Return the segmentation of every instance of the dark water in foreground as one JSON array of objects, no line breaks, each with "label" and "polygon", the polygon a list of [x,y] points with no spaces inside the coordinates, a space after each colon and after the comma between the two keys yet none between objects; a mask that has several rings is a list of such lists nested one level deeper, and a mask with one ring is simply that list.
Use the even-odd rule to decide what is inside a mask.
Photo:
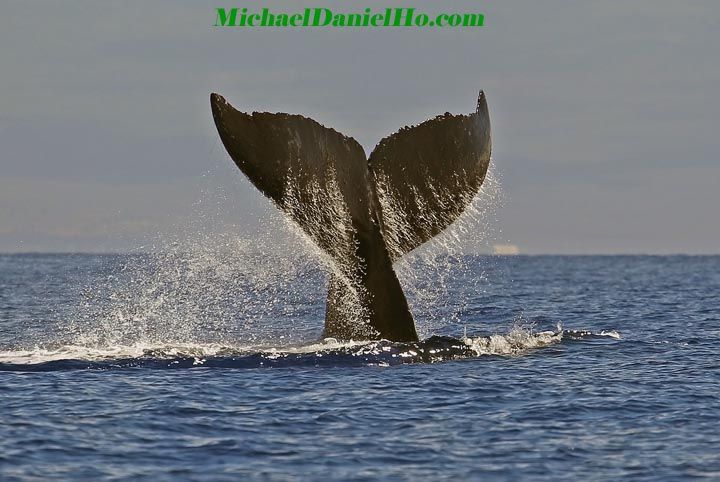
[{"label": "dark water in foreground", "polygon": [[261,276],[246,264],[212,260],[153,261],[123,256],[57,255],[0,255],[0,480],[244,480],[418,480],[686,480],[695,478],[720,479],[720,257],[564,257],[464,258],[442,278],[440,296],[431,297],[433,281],[417,276],[410,297],[424,341],[418,344],[312,342],[321,331],[324,296],[323,279],[317,269],[302,265],[276,272],[256,261]]}]

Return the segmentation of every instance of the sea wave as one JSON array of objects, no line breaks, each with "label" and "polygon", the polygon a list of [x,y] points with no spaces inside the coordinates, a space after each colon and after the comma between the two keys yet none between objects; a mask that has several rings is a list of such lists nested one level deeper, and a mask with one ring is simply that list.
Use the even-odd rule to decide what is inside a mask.
[{"label": "sea wave", "polygon": [[329,366],[364,365],[386,366],[411,363],[432,363],[450,360],[488,356],[518,356],[550,345],[579,340],[608,339],[617,340],[621,336],[615,331],[592,332],[580,330],[565,330],[534,332],[519,327],[505,334],[456,338],[445,336],[433,336],[419,342],[403,343],[386,341],[342,341],[330,338],[304,344],[273,346],[235,346],[219,344],[143,344],[97,347],[78,345],[46,346],[24,349],[0,351],[0,371],[46,371],[76,369],[104,369],[146,367],[151,368],[224,367],[244,368],[310,366]]}]

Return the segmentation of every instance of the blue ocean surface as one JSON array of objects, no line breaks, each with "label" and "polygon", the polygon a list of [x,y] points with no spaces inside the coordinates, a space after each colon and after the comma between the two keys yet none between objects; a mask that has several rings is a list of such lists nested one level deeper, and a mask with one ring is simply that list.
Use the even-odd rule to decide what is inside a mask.
[{"label": "blue ocean surface", "polygon": [[422,340],[418,343],[321,340],[326,284],[325,272],[315,263],[260,255],[240,257],[177,252],[161,255],[22,254],[0,256],[0,480],[615,480],[720,480],[720,256],[448,256],[398,267]]}]

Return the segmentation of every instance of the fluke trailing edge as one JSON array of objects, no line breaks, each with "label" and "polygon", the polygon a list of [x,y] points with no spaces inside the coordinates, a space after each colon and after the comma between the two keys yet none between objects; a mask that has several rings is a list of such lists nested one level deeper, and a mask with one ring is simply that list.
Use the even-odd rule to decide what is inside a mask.
[{"label": "fluke trailing edge", "polygon": [[243,113],[232,107],[222,96],[213,93],[210,97],[213,117],[221,139],[231,158],[256,187],[294,220],[304,231],[332,260],[326,308],[325,336],[344,339],[383,338],[395,341],[417,341],[415,325],[405,296],[393,268],[393,262],[441,232],[461,214],[481,187],[490,161],[491,141],[489,116],[485,96],[480,92],[475,113],[464,115],[443,114],[416,126],[404,128],[381,141],[368,158],[357,141],[306,117],[282,113]]}]

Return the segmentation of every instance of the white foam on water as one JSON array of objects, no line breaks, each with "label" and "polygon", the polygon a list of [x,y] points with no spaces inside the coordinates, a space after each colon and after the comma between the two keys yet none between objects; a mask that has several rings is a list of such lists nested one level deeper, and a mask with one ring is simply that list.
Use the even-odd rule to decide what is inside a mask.
[{"label": "white foam on water", "polygon": [[362,347],[377,342],[359,341],[340,341],[331,338],[301,345],[285,345],[281,343],[276,346],[260,345],[237,345],[182,343],[170,344],[137,343],[130,345],[121,345],[98,347],[79,345],[66,345],[55,347],[39,347],[15,350],[0,351],[0,363],[17,364],[34,364],[66,360],[78,360],[96,362],[130,359],[139,359],[145,357],[161,359],[176,358],[195,358],[199,360],[210,357],[241,356],[254,354],[275,355],[317,353]]},{"label": "white foam on water", "polygon": [[139,344],[124,346],[113,346],[98,348],[76,345],[66,345],[55,348],[43,348],[39,347],[32,349],[0,352],[0,363],[17,364],[35,364],[66,360],[79,360],[93,362],[99,362],[126,359],[137,359],[148,356],[156,358],[168,358],[185,357],[202,358],[218,356],[230,349],[220,345],[194,345],[190,344],[174,346]]},{"label": "white foam on water", "polygon": [[604,330],[597,334],[597,336],[607,337],[615,339],[619,339],[621,338],[620,334],[616,331],[615,330],[607,331]]},{"label": "white foam on water", "polygon": [[477,353],[478,356],[485,355],[516,355],[524,353],[530,350],[543,347],[548,345],[560,343],[562,340],[562,332],[546,332],[534,333],[517,330],[504,335],[495,334],[488,337],[468,338],[464,340],[465,344]]},{"label": "white foam on water", "polygon": [[[433,359],[434,349],[423,346],[425,342],[405,344],[388,342],[387,340],[375,341],[354,340],[342,341],[330,337],[322,340],[301,344],[290,345],[283,343],[256,345],[239,345],[183,343],[168,344],[162,343],[140,343],[100,347],[77,345],[66,345],[55,347],[37,347],[25,349],[0,351],[0,363],[15,364],[35,364],[66,360],[77,360],[93,362],[110,362],[116,360],[150,358],[157,359],[194,358],[197,364],[201,364],[208,358],[242,356],[260,354],[272,359],[290,355],[313,354],[319,357],[327,353],[342,353],[348,356],[369,356],[392,352],[392,357],[409,358],[417,357],[424,350],[431,355],[430,361],[442,361],[442,356]],[[620,339],[618,331],[604,331],[593,333],[588,331],[568,330],[534,332],[529,328],[515,325],[508,333],[474,337],[465,336],[458,341],[474,352],[476,356],[518,356],[533,350],[560,343],[565,339],[601,338]]]}]

